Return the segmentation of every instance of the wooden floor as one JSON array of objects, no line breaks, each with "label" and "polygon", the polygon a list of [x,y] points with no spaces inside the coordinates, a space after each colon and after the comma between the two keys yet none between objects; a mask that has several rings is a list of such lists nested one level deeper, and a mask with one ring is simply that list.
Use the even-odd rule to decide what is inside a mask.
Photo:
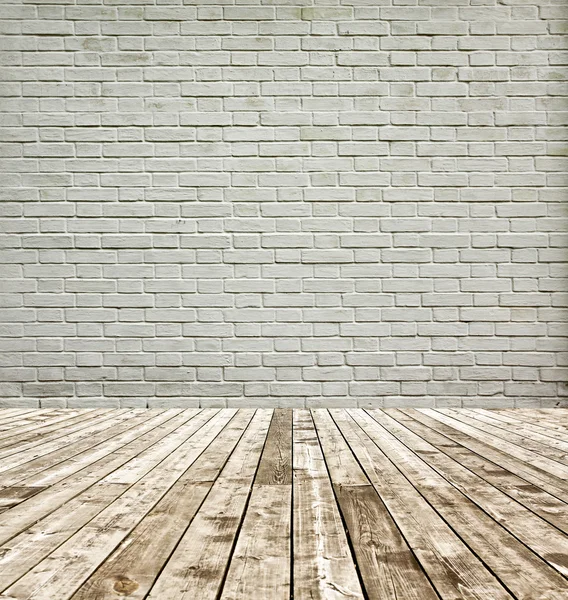
[{"label": "wooden floor", "polygon": [[55,410],[4,409],[0,413],[0,598],[47,600],[97,600],[123,598],[161,600],[315,600],[319,599],[444,600],[562,600],[568,597],[568,410],[439,410],[285,409]]}]

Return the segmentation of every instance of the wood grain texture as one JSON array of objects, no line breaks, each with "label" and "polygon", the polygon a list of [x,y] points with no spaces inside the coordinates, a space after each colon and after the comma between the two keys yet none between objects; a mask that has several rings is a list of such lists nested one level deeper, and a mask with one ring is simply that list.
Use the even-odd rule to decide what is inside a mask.
[{"label": "wood grain texture", "polygon": [[[400,598],[430,600],[436,599],[436,595],[414,555],[398,529],[387,509],[356,460],[351,449],[327,411],[319,409],[314,411],[314,419],[339,506],[349,534],[366,592],[369,598],[375,599],[396,600]],[[358,484],[346,483],[352,481],[356,476]],[[333,460],[337,456],[342,456],[341,462]]]},{"label": "wood grain texture", "polygon": [[292,409],[275,409],[265,446],[255,481],[256,485],[272,485],[276,484],[285,485],[290,485],[292,481]]},{"label": "wood grain texture", "polygon": [[218,409],[154,410],[128,409],[14,409],[0,410],[0,546],[0,600],[300,600],[568,600],[568,482],[562,453],[568,446],[568,410],[506,410]]},{"label": "wood grain texture", "polygon": [[335,501],[333,488],[329,479],[326,465],[312,418],[308,410],[295,410],[293,429],[293,475],[294,479],[293,496],[293,557],[294,561],[293,594],[295,600],[342,600],[347,597],[356,600],[363,600],[363,593],[339,510]]},{"label": "wood grain texture", "polygon": [[433,429],[427,427],[404,412],[397,409],[387,409],[385,412],[396,420],[457,462],[482,478],[568,535],[568,508],[567,504],[536,486],[532,485],[525,479],[492,462],[486,458],[475,453]]},{"label": "wood grain texture", "polygon": [[[396,436],[380,425],[363,411],[359,411],[354,417],[385,454],[394,461],[413,485],[503,582],[520,598],[529,598],[535,587],[553,598],[566,591],[566,580],[551,567],[537,557],[524,545],[497,523],[475,504],[471,502],[450,482],[446,480],[397,438],[405,437],[402,431]],[[552,557],[560,564],[564,562],[564,555]],[[512,573],[516,574],[514,579],[509,579]]]},{"label": "wood grain texture", "polygon": [[390,460],[365,433],[361,427],[344,411],[333,410],[333,418],[360,462],[366,474],[379,495],[425,571],[440,597],[445,600],[459,598],[479,600],[504,600],[513,598],[491,572],[487,570],[477,556],[468,548],[443,519]]}]

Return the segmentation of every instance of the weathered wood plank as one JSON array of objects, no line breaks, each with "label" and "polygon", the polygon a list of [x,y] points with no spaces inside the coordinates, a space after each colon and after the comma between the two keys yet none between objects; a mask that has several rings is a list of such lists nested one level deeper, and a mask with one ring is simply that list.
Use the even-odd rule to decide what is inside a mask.
[{"label": "weathered wood plank", "polygon": [[169,409],[165,411],[148,411],[141,415],[128,420],[130,427],[125,424],[119,424],[101,438],[97,436],[94,440],[94,444],[77,453],[54,464],[49,463],[46,467],[38,472],[33,471],[20,481],[19,485],[52,485],[74,474],[108,456],[115,452],[120,453],[122,448],[153,429],[175,423],[179,424],[187,422],[198,413],[198,409],[191,409],[184,411],[180,409]]},{"label": "weathered wood plank", "polygon": [[253,598],[269,598],[273,600],[290,600],[291,563],[290,555],[291,493],[291,484],[268,485],[255,483],[232,557],[220,600],[249,600]]},{"label": "weathered wood plank", "polygon": [[[115,451],[108,452],[94,463],[86,468],[82,468],[69,479],[64,479],[42,492],[0,515],[0,544],[4,544],[13,537],[34,523],[57,509],[62,505],[95,484],[101,479],[167,435],[185,422],[192,418],[198,411],[190,409],[155,427],[132,440],[126,441],[125,445]],[[164,417],[158,416],[156,420]],[[129,435],[128,431],[125,436]]]},{"label": "weathered wood plank", "polygon": [[247,600],[251,598],[270,598],[276,600],[288,600],[290,596],[291,574],[291,541],[290,537],[292,505],[292,411],[288,409],[275,409],[262,454],[241,528],[237,540],[221,595],[221,600]]},{"label": "weathered wood plank", "polygon": [[111,427],[118,422],[127,420],[138,413],[134,411],[123,409],[120,414],[113,415],[110,417],[106,415],[95,420],[95,423],[83,428],[43,444],[30,444],[29,448],[20,452],[14,452],[9,448],[6,450],[7,456],[0,452],[0,481],[4,484],[3,479],[6,475],[6,472],[26,464],[23,468],[30,469],[26,463],[39,459],[47,455],[60,451],[69,451],[69,448],[75,448],[75,445],[90,438],[94,435]]},{"label": "weathered wood plank", "polygon": [[[225,452],[230,451],[227,446],[234,441],[231,435],[240,434],[239,425],[251,419],[251,415],[244,411],[237,421],[237,428],[227,427],[187,471],[181,476],[168,493],[150,512],[101,569],[97,570],[92,582],[87,581],[88,598],[115,591],[115,582],[120,587],[125,585],[128,565],[132,568],[130,581],[137,581],[134,575],[139,572],[137,584],[141,591],[145,587],[143,583],[152,573],[152,565],[156,565],[155,577],[162,563],[149,561],[159,561],[161,554],[167,551],[164,560],[169,556],[168,546],[171,536],[175,541],[176,531],[171,532],[167,524],[176,525],[180,522],[180,512],[187,517],[192,507],[196,509],[208,488],[201,486],[188,486],[188,479],[193,480],[193,466],[199,467],[199,462],[205,462],[208,468],[215,472],[215,460],[222,460],[218,446],[223,446]],[[130,484],[104,482],[81,494],[0,548],[0,589],[7,587],[74,534],[99,512],[126,491]],[[122,567],[122,575],[117,580],[112,577]],[[112,585],[106,577],[110,564]],[[73,513],[73,520],[65,520],[68,513]],[[114,493],[106,493],[107,488]],[[178,535],[183,534],[183,527]],[[152,468],[149,462],[148,471]]]},{"label": "weathered wood plank", "polygon": [[336,501],[312,418],[309,410],[294,410],[293,427],[293,600],[343,600],[347,598],[364,600],[363,593]]},{"label": "weathered wood plank", "polygon": [[103,600],[116,594],[126,595],[133,600],[144,598],[195,515],[218,475],[252,419],[255,410],[241,410],[210,444],[203,453],[177,481],[169,491],[124,540],[118,547],[73,596],[71,600]]},{"label": "weathered wood plank", "polygon": [[395,600],[402,598],[409,600],[434,600],[437,596],[417,560],[398,529],[387,509],[359,465],[349,446],[327,411],[322,409],[314,409],[312,413],[339,507],[345,521],[367,595],[370,599]]},{"label": "weathered wood plank", "polygon": [[458,598],[477,600],[510,600],[512,596],[421,495],[360,427],[342,410],[332,410],[333,418],[360,462],[370,480],[424,569],[442,600],[454,600]]},{"label": "weathered wood plank", "polygon": [[109,419],[103,418],[95,424],[76,432],[80,438],[66,445],[57,440],[50,442],[36,450],[32,446],[30,450],[1,459],[1,464],[7,467],[3,472],[0,466],[0,485],[5,486],[20,484],[24,473],[27,478],[44,471],[70,458],[99,443],[103,442],[116,435],[147,419],[148,415],[126,412]]},{"label": "weathered wood plank", "polygon": [[121,597],[143,600],[345,600],[568,600],[568,468],[563,454],[568,448],[568,411],[453,409],[320,410],[114,409],[0,409],[0,600],[108,600]]},{"label": "weathered wood plank", "polygon": [[[66,413],[57,415],[40,423],[36,423],[25,426],[18,426],[15,430],[3,431],[0,435],[0,448],[4,449],[10,446],[16,445],[20,446],[31,441],[40,439],[45,442],[47,435],[57,431],[65,430],[65,433],[69,433],[69,428],[75,423],[82,422],[98,412],[94,409],[82,410],[70,410]],[[106,409],[105,413],[110,413],[110,409]]]},{"label": "weathered wood plank", "polygon": [[38,411],[38,409],[10,408],[8,409],[4,408],[0,410],[0,427],[15,420],[20,419],[23,415],[33,413]]},{"label": "weathered wood plank", "polygon": [[[370,412],[373,417],[383,428],[394,436],[422,460],[495,520],[519,540],[534,551],[542,559],[564,576],[568,576],[568,538],[560,531],[459,463],[443,453],[421,437],[404,426],[384,412],[374,410]],[[564,555],[566,559],[559,559]]]},{"label": "weathered wood plank", "polygon": [[450,438],[424,425],[399,409],[386,409],[385,412],[396,420],[468,469],[510,496],[568,535],[568,505],[540,488],[531,484],[526,480],[455,442]]},{"label": "weathered wood plank", "polygon": [[70,537],[126,490],[128,486],[117,484],[91,488],[53,512],[49,516],[38,521],[6,543],[0,546],[0,591],[4,590],[37,564]]},{"label": "weathered wood plank", "polygon": [[483,561],[502,582],[519,598],[532,598],[534,588],[538,589],[544,596],[562,597],[566,590],[566,580],[552,568],[540,559],[491,518],[409,449],[400,441],[364,411],[347,410],[383,452],[392,459],[413,485]]},{"label": "weathered wood plank", "polygon": [[444,421],[428,416],[418,409],[402,409],[403,412],[424,425],[443,435],[501,467],[517,475],[562,501],[568,494],[568,488],[563,480],[559,479],[500,450],[483,441],[476,438],[457,428],[459,425],[453,426],[448,423],[452,421]]},{"label": "weathered wood plank", "polygon": [[564,493],[568,492],[568,481],[566,481],[566,475],[564,466],[545,457],[541,456],[503,439],[497,438],[460,420],[454,418],[438,410],[426,409],[417,409],[425,415],[441,422],[479,441],[483,442],[489,446],[507,455],[511,458],[517,459],[526,466],[534,467],[542,474],[542,478],[549,482],[554,486],[564,491]]},{"label": "weathered wood plank", "polygon": [[37,422],[50,417],[53,413],[55,409],[13,409],[14,412],[7,415],[3,409],[0,418],[0,431],[4,432],[22,426],[32,425]]},{"label": "weathered wood plank", "polygon": [[565,467],[565,477],[568,477],[568,456],[565,450],[554,448],[539,441],[520,433],[520,428],[506,430],[492,423],[490,418],[463,409],[457,412],[447,408],[447,414],[461,421],[492,435],[497,439],[502,439],[549,459],[560,464]]},{"label": "weathered wood plank", "polygon": [[0,489],[0,508],[5,509],[11,508],[47,488],[46,486],[41,487],[37,486],[36,487],[28,486],[14,486]]},{"label": "weathered wood plank", "polygon": [[[234,415],[236,411],[228,410],[222,413],[218,412],[200,430],[200,436],[193,436],[194,431],[188,432],[188,439],[173,450],[163,462],[160,469],[153,469],[153,463],[149,464],[147,473],[78,532],[4,591],[6,595],[37,600],[67,600],[134,528],[197,458]],[[99,483],[103,489],[109,483],[123,483],[114,481]]]},{"label": "weathered wood plank", "polygon": [[272,414],[272,410],[259,410],[255,416],[212,488],[147,597],[152,600],[196,600],[197,589],[199,593],[199,600],[217,600],[230,559],[234,542],[244,514],[267,434]]},{"label": "weathered wood plank", "polygon": [[291,467],[292,461],[292,409],[275,409],[273,418],[270,427],[255,481],[255,485],[271,485],[275,484],[284,485],[290,485],[292,481]]},{"label": "weathered wood plank", "polygon": [[503,414],[528,423],[532,425],[536,425],[548,431],[556,431],[563,435],[568,435],[568,422],[566,418],[568,410],[564,409],[555,409],[551,415],[547,414],[547,411],[541,409],[537,410],[521,409],[500,409],[492,411]]},{"label": "weathered wood plank", "polygon": [[529,424],[487,411],[479,409],[474,411],[467,411],[465,414],[486,423],[496,426],[505,432],[505,435],[512,430],[515,433],[539,443],[543,446],[543,451],[547,456],[547,445],[567,455],[568,451],[568,433],[564,435],[551,431],[546,434],[544,434],[535,427]]}]

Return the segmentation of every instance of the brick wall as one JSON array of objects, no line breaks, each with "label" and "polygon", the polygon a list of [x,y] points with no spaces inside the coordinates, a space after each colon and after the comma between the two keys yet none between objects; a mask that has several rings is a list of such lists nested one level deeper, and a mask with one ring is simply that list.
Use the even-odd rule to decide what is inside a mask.
[{"label": "brick wall", "polygon": [[226,405],[231,406],[554,405],[567,402],[566,290],[566,82],[568,10],[565,0],[189,0],[156,6],[149,0],[107,0],[88,3],[25,1],[2,5],[1,168],[1,405],[96,406]]}]

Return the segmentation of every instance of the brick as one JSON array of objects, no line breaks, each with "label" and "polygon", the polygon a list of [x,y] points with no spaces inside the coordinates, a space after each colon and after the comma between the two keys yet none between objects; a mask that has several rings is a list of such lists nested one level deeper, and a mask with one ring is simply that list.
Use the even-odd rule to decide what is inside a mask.
[{"label": "brick", "polygon": [[462,406],[540,405],[564,397],[566,296],[565,136],[565,12],[558,2],[462,1],[451,7],[439,1],[334,3],[281,1],[119,5],[110,4],[4,5],[4,21],[0,169],[3,173],[0,195],[0,302],[1,402],[48,406]]}]

